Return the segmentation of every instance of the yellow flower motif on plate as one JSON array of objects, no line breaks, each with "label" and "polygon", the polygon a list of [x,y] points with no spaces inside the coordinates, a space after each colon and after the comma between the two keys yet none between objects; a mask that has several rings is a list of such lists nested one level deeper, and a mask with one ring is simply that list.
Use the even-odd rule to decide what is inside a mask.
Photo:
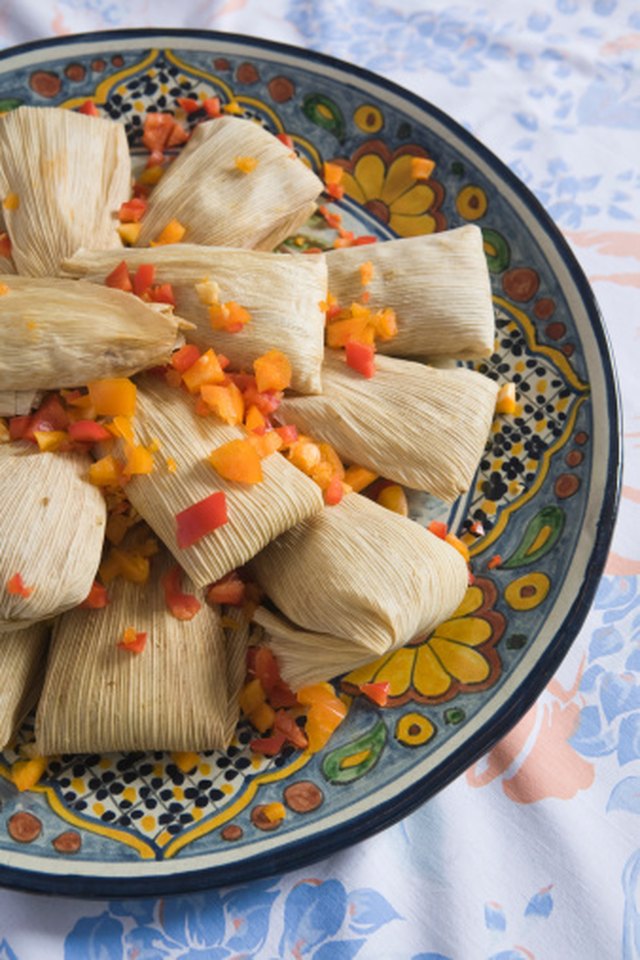
[{"label": "yellow flower motif on plate", "polygon": [[412,159],[418,157],[428,158],[426,151],[416,145],[408,145],[391,152],[383,141],[375,140],[364,144],[354,153],[349,161],[337,159],[344,170],[342,184],[348,196],[364,207],[401,237],[417,236],[444,229],[447,223],[439,209],[444,197],[444,190],[441,184],[431,177],[427,180],[417,179],[412,175]]},{"label": "yellow flower motif on plate", "polygon": [[452,616],[427,637],[418,638],[408,645],[346,675],[342,682],[346,691],[353,692],[363,683],[386,681],[390,684],[388,706],[397,706],[413,701],[425,703],[437,703],[449,700],[459,693],[488,689],[497,680],[501,671],[501,662],[495,647],[505,629],[505,618],[493,608],[498,594],[492,581],[477,577],[474,585],[469,587],[461,604]]}]

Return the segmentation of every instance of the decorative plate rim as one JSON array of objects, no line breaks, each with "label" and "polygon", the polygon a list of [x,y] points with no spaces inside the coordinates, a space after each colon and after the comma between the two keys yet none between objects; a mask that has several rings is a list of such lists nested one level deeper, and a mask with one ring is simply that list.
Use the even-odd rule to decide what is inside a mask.
[{"label": "decorative plate rim", "polygon": [[263,838],[264,852],[232,862],[175,873],[168,862],[165,869],[151,876],[101,878],[75,874],[71,862],[69,873],[47,873],[11,865],[11,853],[6,864],[0,864],[0,885],[29,892],[99,899],[178,894],[254,880],[309,865],[369,837],[410,814],[466,770],[510,731],[537,699],[573,644],[590,610],[609,552],[618,510],[622,476],[622,417],[618,379],[610,338],[599,306],[583,270],[558,227],[530,189],[492,152],[450,116],[424,98],[367,69],[300,46],[231,32],[174,28],[131,28],[89,32],[26,42],[0,51],[0,62],[37,51],[90,43],[159,38],[234,43],[331,67],[366,82],[425,111],[483,161],[511,189],[552,244],[555,253],[567,269],[589,321],[600,356],[604,392],[611,427],[606,447],[608,456],[600,514],[593,520],[593,541],[580,590],[548,646],[526,677],[469,741],[460,745],[408,789],[379,803],[369,811],[318,831],[310,838],[300,838],[270,849],[269,837]]}]

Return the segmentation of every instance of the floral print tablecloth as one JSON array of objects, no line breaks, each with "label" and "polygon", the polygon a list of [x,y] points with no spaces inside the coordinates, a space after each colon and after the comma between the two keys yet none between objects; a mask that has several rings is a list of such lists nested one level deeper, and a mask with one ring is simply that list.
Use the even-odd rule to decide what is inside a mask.
[{"label": "floral print tablecloth", "polygon": [[0,960],[165,960],[237,960],[241,958],[337,960],[598,960],[640,958],[640,386],[640,8],[630,0],[524,0],[520,3],[368,0],[182,0],[59,0],[53,3],[11,0],[0,5],[0,43],[4,46],[45,36],[129,26],[168,26],[232,31],[285,41],[336,55],[385,75],[434,102],[483,140],[534,191],[564,232],[593,284],[612,338],[620,376],[625,422],[625,474],[620,519],[606,571],[589,618],[566,660],[537,703],[509,735],[469,771],[412,816],[370,840],[304,870],[249,885],[161,901],[101,902],[66,901],[0,891]]}]

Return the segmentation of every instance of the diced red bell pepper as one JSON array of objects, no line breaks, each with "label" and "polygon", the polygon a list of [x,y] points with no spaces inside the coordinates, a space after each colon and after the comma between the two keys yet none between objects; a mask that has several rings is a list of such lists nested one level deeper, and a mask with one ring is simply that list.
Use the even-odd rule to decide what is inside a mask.
[{"label": "diced red bell pepper", "polygon": [[279,391],[258,391],[254,378],[252,376],[245,389],[237,384],[243,392],[244,402],[247,409],[254,404],[264,416],[270,416],[278,407],[282,399],[283,394]]},{"label": "diced red bell pepper", "polygon": [[353,245],[356,246],[372,244],[377,242],[377,237],[372,235],[362,235],[353,239]]},{"label": "diced red bell pepper", "polygon": [[351,340],[346,343],[346,364],[366,378],[372,378],[375,373],[375,347],[371,344],[365,344],[354,340]]},{"label": "diced red bell pepper", "polygon": [[112,439],[112,435],[105,427],[93,420],[79,420],[69,424],[67,431],[71,440],[83,443],[97,443]]},{"label": "diced red bell pepper", "polygon": [[297,705],[296,696],[281,677],[276,659],[268,646],[258,646],[251,651],[251,657],[248,661],[250,669],[260,680],[269,702],[275,709]]},{"label": "diced red bell pepper", "polygon": [[86,115],[95,117],[99,116],[99,112],[93,100],[87,99],[84,103],[77,108],[78,113]]},{"label": "diced red bell pepper", "polygon": [[241,579],[235,571],[231,571],[211,586],[207,593],[207,599],[209,603],[216,604],[226,604],[232,606],[242,606],[246,597],[246,584]]},{"label": "diced red bell pepper", "polygon": [[135,197],[130,200],[122,203],[119,210],[118,218],[121,223],[136,223],[140,221],[146,212],[147,206],[147,201],[141,197]]},{"label": "diced red bell pepper", "polygon": [[341,502],[344,494],[344,490],[342,482],[338,476],[333,476],[324,492],[324,500],[327,505],[330,506],[336,505]]},{"label": "diced red bell pepper", "polygon": [[163,153],[165,147],[173,128],[175,122],[173,116],[167,113],[153,112],[147,114],[144,124],[143,137],[143,144],[151,153],[156,152]]},{"label": "diced red bell pepper", "polygon": [[21,573],[17,572],[9,579],[6,585],[6,591],[11,595],[20,596],[27,599],[32,593],[34,588],[25,586]]},{"label": "diced red bell pepper", "polygon": [[87,597],[79,606],[83,609],[101,609],[107,606],[109,602],[106,588],[97,581],[94,581]]},{"label": "diced red bell pepper", "polygon": [[227,515],[226,498],[224,492],[216,492],[185,509],[176,515],[177,532],[177,544],[182,549],[187,548],[227,522]]},{"label": "diced red bell pepper", "polygon": [[171,363],[174,368],[182,374],[193,365],[199,358],[201,354],[199,348],[192,344],[186,344],[175,352],[171,358]]},{"label": "diced red bell pepper", "polygon": [[166,142],[166,147],[169,148],[177,146],[182,144],[188,140],[191,134],[181,126],[175,119],[174,122]]},{"label": "diced red bell pepper", "polygon": [[389,681],[383,681],[379,682],[361,683],[359,690],[373,702],[380,706],[386,706],[388,702],[390,683]]},{"label": "diced red bell pepper", "polygon": [[53,393],[46,397],[39,407],[32,416],[34,424],[34,429],[42,429],[65,430],[69,424],[69,417],[57,393]]},{"label": "diced red bell pepper", "polygon": [[182,570],[176,563],[163,577],[162,582],[166,605],[170,613],[177,619],[183,621],[191,620],[201,609],[201,604],[195,596],[184,593],[181,588]]},{"label": "diced red bell pepper", "polygon": [[163,283],[149,288],[147,292],[152,302],[169,304],[175,307],[176,303],[175,297],[172,285],[169,283]]},{"label": "diced red bell pepper", "polygon": [[9,235],[5,231],[0,234],[0,256],[4,258],[10,258],[12,250],[11,241]]},{"label": "diced red bell pepper", "polygon": [[261,754],[265,756],[272,757],[277,755],[285,744],[286,738],[283,733],[276,733],[269,737],[256,738],[250,741],[250,749],[255,753]]},{"label": "diced red bell pepper", "polygon": [[26,435],[31,426],[31,416],[27,415],[20,415],[9,418],[8,424],[9,428],[9,436],[11,441],[26,439]]},{"label": "diced red bell pepper", "polygon": [[115,289],[119,289],[126,292],[131,292],[133,288],[127,265],[123,259],[105,279],[105,285]]},{"label": "diced red bell pepper", "polygon": [[124,632],[123,640],[119,641],[117,646],[122,649],[134,654],[142,653],[146,645],[147,637],[147,632],[137,632],[132,628],[127,628]]},{"label": "diced red bell pepper", "polygon": [[275,137],[279,140],[287,147],[291,150],[295,149],[294,143],[292,139],[288,134],[284,133],[278,133]]},{"label": "diced red bell pepper", "polygon": [[433,520],[428,524],[427,529],[432,533],[438,537],[444,540],[447,535],[448,529],[447,524],[441,521]]},{"label": "diced red bell pepper", "polygon": [[294,443],[298,440],[298,430],[296,426],[292,424],[289,424],[274,428],[283,442],[283,446],[288,446]]},{"label": "diced red bell pepper", "polygon": [[277,710],[274,726],[274,734],[284,734],[288,742],[299,749],[305,749],[308,744],[308,740],[305,734],[293,718],[283,710]]},{"label": "diced red bell pepper", "polygon": [[141,264],[138,267],[133,278],[133,291],[137,296],[142,297],[149,289],[154,282],[155,278],[155,265],[151,264]]},{"label": "diced red bell pepper", "polygon": [[191,98],[181,97],[177,99],[178,105],[188,114],[193,113],[201,109],[201,104],[198,100]]},{"label": "diced red bell pepper", "polygon": [[289,708],[299,705],[296,695],[286,683],[280,678],[271,688],[269,692],[269,702],[274,709]]}]

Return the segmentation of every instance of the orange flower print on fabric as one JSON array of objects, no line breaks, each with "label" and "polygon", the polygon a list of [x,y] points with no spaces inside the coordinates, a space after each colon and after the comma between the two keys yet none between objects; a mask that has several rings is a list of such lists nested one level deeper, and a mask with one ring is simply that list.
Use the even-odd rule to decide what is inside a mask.
[{"label": "orange flower print on fabric", "polygon": [[581,704],[579,690],[583,669],[582,663],[572,688],[566,691],[555,678],[548,685],[544,694],[505,738],[467,772],[466,779],[471,787],[483,787],[500,778],[503,793],[516,804],[528,804],[551,798],[568,800],[590,787],[594,779],[594,766],[576,751],[570,741],[579,726]]},{"label": "orange flower print on fabric", "polygon": [[344,168],[342,184],[348,196],[364,207],[401,237],[422,235],[442,230],[446,227],[446,220],[440,209],[444,196],[444,187],[432,177],[427,180],[417,179],[412,175],[412,159],[418,157],[429,159],[428,153],[417,145],[406,145],[392,152],[382,140],[371,140],[356,150],[349,161],[339,158],[332,161]]},{"label": "orange flower print on fabric", "polygon": [[505,620],[502,614],[493,609],[497,598],[497,591],[492,581],[477,576],[473,586],[469,587],[461,605],[452,616],[427,637],[418,638],[406,646],[348,674],[342,681],[344,689],[355,694],[361,684],[371,682],[389,682],[388,706],[399,706],[412,701],[433,704],[449,701],[458,694],[486,690],[495,683],[501,673],[501,661],[495,648],[505,629]]}]

